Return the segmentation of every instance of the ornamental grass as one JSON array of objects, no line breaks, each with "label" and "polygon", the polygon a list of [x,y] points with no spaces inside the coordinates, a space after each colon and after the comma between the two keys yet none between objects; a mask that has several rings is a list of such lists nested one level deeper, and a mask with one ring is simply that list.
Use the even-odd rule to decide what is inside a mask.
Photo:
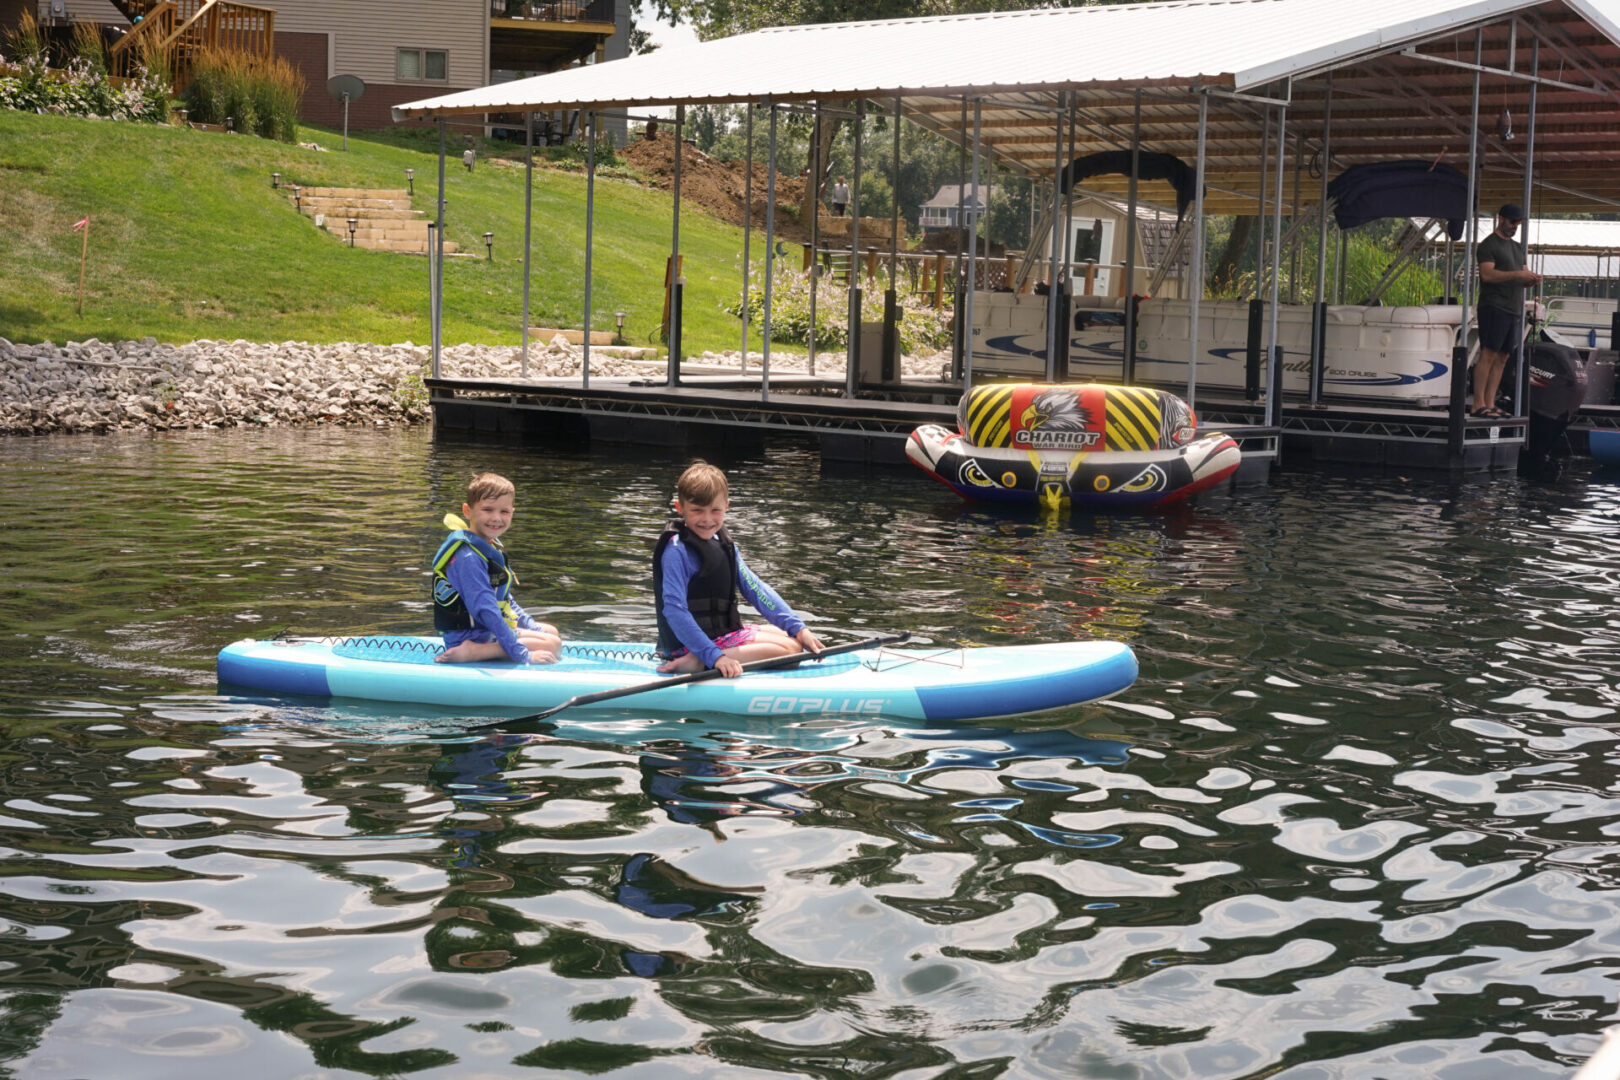
[{"label": "ornamental grass", "polygon": [[228,125],[235,131],[284,142],[296,142],[298,115],[306,85],[302,75],[283,58],[259,59],[241,53],[210,49],[198,56],[185,97],[189,118],[200,123]]}]

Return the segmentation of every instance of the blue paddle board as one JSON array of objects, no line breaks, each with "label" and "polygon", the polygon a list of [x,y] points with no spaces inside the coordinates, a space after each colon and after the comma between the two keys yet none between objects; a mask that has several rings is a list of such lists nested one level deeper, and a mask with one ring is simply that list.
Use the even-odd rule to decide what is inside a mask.
[{"label": "blue paddle board", "polygon": [[[693,682],[597,703],[599,709],[784,717],[873,715],[933,721],[987,719],[1027,714],[1098,700],[1122,692],[1136,680],[1139,665],[1129,645],[1107,641],[1073,641],[1030,645],[957,649],[879,648],[844,653],[789,668]],[[220,650],[217,667],[220,684],[266,692],[421,704],[463,709],[549,709],[574,697],[658,680],[657,657],[651,645],[601,642],[567,643],[557,665],[520,665],[509,662],[446,665],[434,661],[442,647],[438,638],[367,636],[350,638],[241,640]]]}]

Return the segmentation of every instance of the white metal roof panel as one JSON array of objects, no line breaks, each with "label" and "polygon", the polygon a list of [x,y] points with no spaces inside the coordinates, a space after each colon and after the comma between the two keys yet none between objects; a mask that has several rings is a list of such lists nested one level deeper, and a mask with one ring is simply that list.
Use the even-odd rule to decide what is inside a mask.
[{"label": "white metal roof panel", "polygon": [[[1620,258],[1620,221],[1586,219],[1533,218],[1528,223],[1522,235],[1532,253],[1595,256],[1601,254]],[[1495,216],[1479,216],[1476,223],[1477,235],[1483,239],[1495,228]],[[1431,228],[1428,235],[1436,241],[1440,238],[1439,228]]]},{"label": "white metal roof panel", "polygon": [[[881,96],[919,92],[992,93],[1021,88],[1051,89],[1118,84],[1188,84],[1201,81],[1247,90],[1288,75],[1304,74],[1459,26],[1536,6],[1535,0],[1173,0],[1158,2],[775,28],[422,100],[395,107],[396,117],[571,107],[627,107],[704,102]],[[1614,0],[1562,0],[1620,42]]]},{"label": "white metal roof panel", "polygon": [[1596,279],[1613,280],[1620,277],[1620,257],[1613,255],[1604,256],[1564,254],[1531,254],[1531,267],[1546,278],[1586,280]]},{"label": "white metal roof panel", "polygon": [[[396,118],[742,101],[816,101],[822,105],[900,97],[908,120],[957,143],[970,142],[977,113],[986,158],[1032,179],[1051,176],[1058,156],[1127,148],[1140,110],[1143,149],[1191,162],[1199,158],[1199,87],[1217,91],[1208,97],[1205,213],[1250,215],[1261,205],[1263,168],[1273,163],[1266,100],[1282,94],[1278,76],[1292,76],[1286,122],[1295,161],[1310,161],[1311,183],[1320,175],[1331,111],[1330,175],[1361,162],[1414,159],[1467,167],[1476,42],[1481,59],[1480,208],[1519,196],[1529,155],[1528,122],[1534,104],[1537,212],[1588,210],[1593,203],[1620,204],[1620,0],[1168,0],[1164,2],[778,28],[411,103],[395,109]],[[1087,182],[1102,195],[1123,198],[1129,178],[1104,174]],[[1510,109],[1518,138],[1497,131],[1497,114]],[[1526,77],[1533,62],[1543,78],[1535,102]],[[1167,198],[1161,182],[1149,182],[1143,198]],[[1074,90],[1060,112],[1057,90]],[[1078,141],[1056,149],[1067,128]]]}]

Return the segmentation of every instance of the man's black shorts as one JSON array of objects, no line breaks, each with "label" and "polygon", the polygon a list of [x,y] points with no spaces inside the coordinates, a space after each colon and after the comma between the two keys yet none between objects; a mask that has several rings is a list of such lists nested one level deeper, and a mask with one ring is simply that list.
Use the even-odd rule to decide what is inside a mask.
[{"label": "man's black shorts", "polygon": [[1505,354],[1511,353],[1521,336],[1522,316],[1487,304],[1479,306],[1477,312],[1479,341],[1482,348]]}]

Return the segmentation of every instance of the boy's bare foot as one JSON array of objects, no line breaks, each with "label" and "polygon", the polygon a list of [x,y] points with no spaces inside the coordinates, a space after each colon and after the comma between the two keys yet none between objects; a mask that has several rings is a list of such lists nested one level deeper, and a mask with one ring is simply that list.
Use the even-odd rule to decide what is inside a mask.
[{"label": "boy's bare foot", "polygon": [[655,669],[659,673],[668,674],[697,672],[703,670],[702,662],[694,655],[690,653],[660,665]]},{"label": "boy's bare foot", "polygon": [[445,649],[434,658],[436,663],[456,663],[475,662],[477,658],[468,654],[475,652],[470,642],[464,642],[456,646]]}]

